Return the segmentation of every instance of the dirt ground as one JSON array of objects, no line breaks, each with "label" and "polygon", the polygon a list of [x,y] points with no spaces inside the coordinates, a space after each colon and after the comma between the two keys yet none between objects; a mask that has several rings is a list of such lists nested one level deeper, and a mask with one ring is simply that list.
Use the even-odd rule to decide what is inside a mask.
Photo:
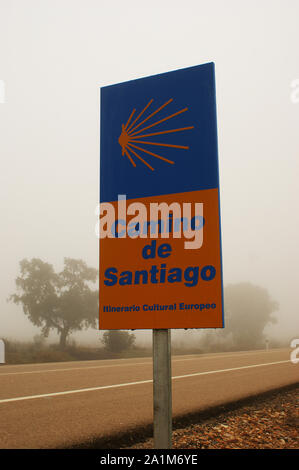
[{"label": "dirt ground", "polygon": [[[299,449],[299,417],[298,388],[292,390],[280,392],[269,398],[257,398],[250,404],[233,411],[227,411],[219,416],[204,420],[198,424],[193,424],[182,429],[173,430],[173,449],[264,449],[268,448],[275,449]],[[129,448],[136,449],[153,449],[153,438],[146,441],[135,445]]]}]

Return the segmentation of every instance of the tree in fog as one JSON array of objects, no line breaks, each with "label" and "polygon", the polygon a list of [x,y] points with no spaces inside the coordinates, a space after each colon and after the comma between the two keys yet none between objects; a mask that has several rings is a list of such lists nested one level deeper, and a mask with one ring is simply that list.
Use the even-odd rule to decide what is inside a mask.
[{"label": "tree in fog", "polygon": [[34,257],[31,261],[25,259],[20,262],[20,275],[16,280],[17,293],[10,296],[10,300],[22,305],[24,313],[34,325],[41,328],[41,333],[46,338],[51,330],[56,331],[60,337],[60,348],[64,349],[66,345],[68,336],[73,332],[90,327],[95,327],[98,314],[98,291],[91,288],[97,279],[97,270],[87,266],[85,261],[68,258],[64,258],[64,268],[62,272],[56,273],[52,265]]},{"label": "tree in fog", "polygon": [[227,285],[224,292],[225,308],[225,328],[224,332],[225,336],[229,335],[231,336],[234,348],[242,349],[245,348],[251,348],[262,346],[265,340],[263,332],[265,327],[269,324],[276,323],[277,319],[271,315],[278,309],[278,303],[271,299],[267,289],[248,283],[239,283]]},{"label": "tree in fog", "polygon": [[130,349],[133,345],[135,341],[135,335],[126,331],[114,330],[111,330],[104,332],[103,336],[101,340],[104,344],[104,348],[108,351],[118,353]]}]

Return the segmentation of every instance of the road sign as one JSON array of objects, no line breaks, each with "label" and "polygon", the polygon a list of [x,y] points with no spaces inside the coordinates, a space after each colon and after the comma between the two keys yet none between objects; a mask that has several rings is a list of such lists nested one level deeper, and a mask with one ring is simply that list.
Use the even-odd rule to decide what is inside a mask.
[{"label": "road sign", "polygon": [[214,64],[210,63],[101,88],[101,92],[100,229],[100,329],[154,329],[223,327],[221,245],[220,236],[219,187]]}]

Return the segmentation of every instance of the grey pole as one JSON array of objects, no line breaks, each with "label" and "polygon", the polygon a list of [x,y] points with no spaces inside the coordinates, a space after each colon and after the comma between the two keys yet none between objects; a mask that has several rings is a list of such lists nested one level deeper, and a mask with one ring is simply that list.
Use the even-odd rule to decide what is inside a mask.
[{"label": "grey pole", "polygon": [[5,344],[3,340],[1,338],[0,341],[0,364],[3,363],[5,363]]},{"label": "grey pole", "polygon": [[153,329],[153,385],[154,407],[154,449],[170,449],[172,446],[172,403],[171,380],[171,329]]}]

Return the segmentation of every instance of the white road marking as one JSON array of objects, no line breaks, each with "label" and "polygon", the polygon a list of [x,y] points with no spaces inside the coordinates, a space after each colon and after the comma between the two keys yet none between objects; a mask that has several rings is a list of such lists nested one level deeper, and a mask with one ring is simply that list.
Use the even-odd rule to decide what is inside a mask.
[{"label": "white road marking", "polygon": [[[6,372],[0,373],[0,378],[3,376],[17,375],[30,374],[45,373],[52,372],[62,372],[78,370],[85,370],[112,367],[120,367],[142,365],[152,365],[152,358],[148,362],[137,362],[117,364],[109,364],[94,366],[76,367],[72,367],[52,369],[48,369],[29,371]],[[253,354],[264,354],[269,352],[257,350],[258,351],[251,351],[233,354],[227,354],[221,355],[216,353],[210,356],[202,355],[192,355],[192,357],[187,357],[183,359],[176,359],[172,358],[172,363],[200,359],[207,359],[224,358],[245,356]],[[120,360],[126,360],[125,358]],[[39,364],[33,364],[37,366]]]},{"label": "white road marking", "polygon": [[78,367],[68,368],[48,369],[31,371],[9,372],[0,374],[0,378],[2,376],[12,375],[31,374],[41,373],[66,371],[83,370],[94,369],[112,367],[120,367],[132,365],[132,366],[141,365],[151,364],[151,362],[136,362],[138,363],[120,364],[115,364],[95,366]]},{"label": "white road marking", "polygon": [[[148,380],[133,382],[103,386],[88,388],[58,392],[36,395],[26,396],[13,398],[3,399],[0,400],[0,404],[3,403],[13,402],[34,399],[52,397],[80,393],[95,391],[124,387],[135,385],[146,384],[154,382],[152,379]],[[202,372],[195,373],[172,377],[172,380],[198,376],[214,374],[224,372],[234,371],[238,370],[254,368],[265,366],[274,365],[292,362],[289,360],[280,361],[260,364],[257,364],[232,368]]]}]

